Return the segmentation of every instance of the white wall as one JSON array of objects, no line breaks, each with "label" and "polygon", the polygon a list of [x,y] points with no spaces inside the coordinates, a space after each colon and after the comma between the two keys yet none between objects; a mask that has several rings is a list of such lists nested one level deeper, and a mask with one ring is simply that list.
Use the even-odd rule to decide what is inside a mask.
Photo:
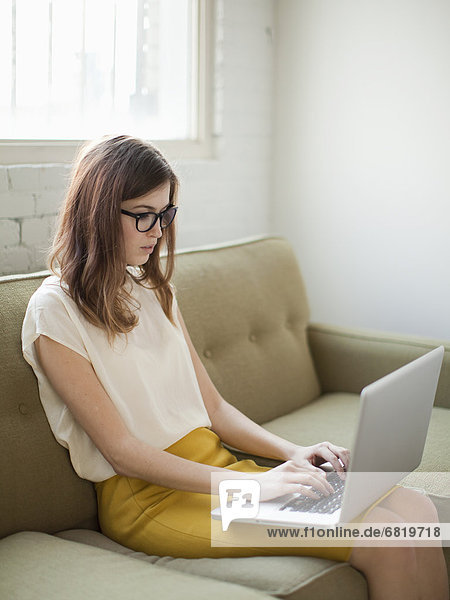
[{"label": "white wall", "polygon": [[275,199],[273,216],[274,228],[293,242],[306,279],[313,320],[450,339],[450,2],[439,0],[278,0],[276,40]]},{"label": "white wall", "polygon": [[188,247],[231,240],[269,232],[271,228],[270,214],[272,199],[274,50],[273,31],[275,17],[274,0],[224,0],[217,2],[218,22],[215,75],[216,87],[215,129],[216,161],[177,161],[177,173],[181,174],[183,190],[178,230],[178,247]]},{"label": "white wall", "polygon": [[[225,241],[265,233],[270,230],[270,212],[272,177],[272,127],[273,53],[272,32],[274,21],[274,0],[216,0],[217,12],[214,90],[215,98],[214,130],[216,151],[213,160],[177,161],[175,157],[170,157],[181,180],[180,210],[177,216],[179,248]],[[45,248],[49,245],[56,212],[62,200],[69,170],[67,164],[49,165],[24,165],[0,166],[0,274],[28,272],[45,268]]]}]

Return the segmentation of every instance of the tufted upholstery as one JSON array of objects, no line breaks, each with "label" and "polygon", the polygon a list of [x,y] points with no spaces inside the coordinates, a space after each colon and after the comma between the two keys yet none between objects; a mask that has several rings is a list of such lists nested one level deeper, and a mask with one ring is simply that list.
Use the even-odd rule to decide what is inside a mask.
[{"label": "tufted upholstery", "polygon": [[272,238],[213,250],[184,252],[178,254],[175,281],[179,305],[194,344],[214,383],[223,396],[258,423],[263,423],[281,415],[286,414],[319,396],[320,388],[311,357],[307,340],[307,327],[309,319],[309,310],[304,287],[295,256],[287,241],[280,238]]}]

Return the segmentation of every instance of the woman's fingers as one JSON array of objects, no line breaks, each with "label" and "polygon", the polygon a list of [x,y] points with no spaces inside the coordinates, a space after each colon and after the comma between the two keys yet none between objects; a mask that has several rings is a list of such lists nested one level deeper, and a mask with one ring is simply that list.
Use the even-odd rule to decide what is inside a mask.
[{"label": "woman's fingers", "polygon": [[279,470],[284,473],[286,473],[289,481],[303,483],[319,489],[319,491],[326,495],[334,492],[334,489],[326,478],[326,473],[321,469],[312,465],[311,463],[307,462],[301,466],[296,464],[291,460],[289,460],[275,468],[271,471]]},{"label": "woman's fingers", "polygon": [[324,472],[323,469],[315,466],[307,460],[303,460],[302,464],[296,464],[293,460],[289,460],[275,468],[285,467],[283,469],[299,472],[310,471],[323,476]]},{"label": "woman's fingers", "polygon": [[350,458],[350,452],[348,449],[330,444],[330,449],[337,455],[339,459],[342,463],[345,470],[348,470]]},{"label": "woman's fingers", "polygon": [[312,455],[322,459],[326,462],[330,462],[335,470],[338,472],[343,472],[347,470],[349,463],[349,451],[344,448],[336,446],[328,442],[323,442],[312,447],[311,446]]},{"label": "woman's fingers", "polygon": [[318,455],[326,461],[331,463],[335,471],[343,471],[344,469],[339,460],[338,456],[327,447],[324,446],[315,454]]},{"label": "woman's fingers", "polygon": [[301,485],[297,485],[295,489],[293,489],[292,493],[299,493],[303,496],[308,497],[314,499],[320,499],[320,495],[311,488],[306,486]]},{"label": "woman's fingers", "polygon": [[261,485],[261,500],[267,500],[287,494],[298,493],[307,497],[315,499],[334,493],[334,488],[327,480],[324,472],[316,473],[298,469],[285,468],[284,470],[280,469],[281,465],[262,474],[258,477]]},{"label": "woman's fingers", "polygon": [[290,479],[292,483],[296,483],[300,486],[297,492],[303,493],[304,487],[305,485],[311,488],[315,491],[319,492],[326,496],[333,493],[334,489],[328,481],[324,475],[318,475],[311,473],[298,473],[300,474],[293,475]]},{"label": "woman's fingers", "polygon": [[343,479],[344,473],[348,468],[350,454],[348,449],[326,442],[307,447],[300,447],[294,458],[286,461],[262,475],[261,480],[262,487],[261,492],[261,498],[266,500],[290,493],[298,493],[304,496],[317,499],[332,494],[335,490],[326,478],[326,473],[314,464],[315,459],[320,464],[328,461]]}]

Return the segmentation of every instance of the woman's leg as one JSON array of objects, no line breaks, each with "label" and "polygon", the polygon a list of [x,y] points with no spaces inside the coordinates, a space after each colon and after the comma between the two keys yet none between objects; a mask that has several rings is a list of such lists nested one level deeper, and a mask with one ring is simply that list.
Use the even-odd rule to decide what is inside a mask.
[{"label": "woman's leg", "polygon": [[[349,560],[350,564],[365,575],[368,584],[370,600],[419,600],[416,577],[417,573],[416,557],[414,549],[410,543],[396,547],[390,547],[371,539],[364,545],[354,547]],[[369,523],[397,523],[402,521],[397,514],[378,506],[370,512],[365,521]]]},{"label": "woman's leg", "polygon": [[[418,582],[420,593],[419,597],[427,600],[442,598],[447,600],[449,596],[449,584],[446,564],[441,545],[437,546],[435,542],[424,540],[422,544],[420,541],[414,541],[418,572]],[[383,506],[402,516],[407,523],[439,523],[439,518],[435,507],[431,500],[424,494],[405,488],[399,488],[384,500]]]},{"label": "woman's leg", "polygon": [[[416,541],[410,541],[390,546],[385,542],[369,541],[366,546],[358,546],[353,549],[349,563],[364,574],[368,582],[370,600],[406,599],[411,600],[448,600],[448,578],[442,548],[427,546]],[[399,488],[390,495],[367,515],[365,522],[377,522],[408,523],[421,522],[425,523],[438,522],[435,507],[427,497],[411,490]]]}]

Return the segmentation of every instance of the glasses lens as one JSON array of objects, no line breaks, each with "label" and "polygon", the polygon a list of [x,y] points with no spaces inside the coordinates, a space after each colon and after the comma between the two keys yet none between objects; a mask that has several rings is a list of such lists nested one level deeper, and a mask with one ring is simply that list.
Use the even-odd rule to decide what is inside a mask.
[{"label": "glasses lens", "polygon": [[140,232],[144,232],[149,230],[154,224],[156,222],[155,215],[150,213],[143,216],[139,218],[138,223],[138,229]]},{"label": "glasses lens", "polygon": [[173,220],[176,214],[177,208],[178,207],[171,207],[166,210],[162,216],[161,221],[161,228],[164,228],[168,226]]}]

